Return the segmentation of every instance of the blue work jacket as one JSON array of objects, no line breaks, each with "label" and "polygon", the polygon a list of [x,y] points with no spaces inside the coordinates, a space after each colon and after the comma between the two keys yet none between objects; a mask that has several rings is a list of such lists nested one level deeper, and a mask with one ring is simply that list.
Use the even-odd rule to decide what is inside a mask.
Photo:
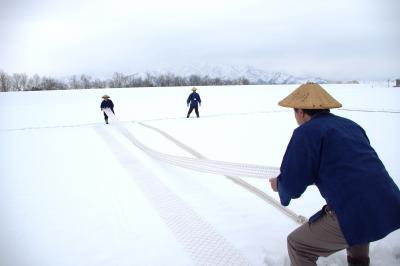
[{"label": "blue work jacket", "polygon": [[190,104],[190,106],[197,107],[200,102],[201,105],[201,99],[199,94],[195,92],[192,92],[189,96],[187,100],[187,104],[191,103]]},{"label": "blue work jacket", "polygon": [[103,100],[101,103],[100,107],[101,109],[106,108],[110,108],[113,112],[114,105],[112,101],[110,100]]},{"label": "blue work jacket", "polygon": [[[320,113],[294,130],[283,159],[277,181],[279,194],[282,205],[287,206],[291,199],[299,198],[309,185],[316,185],[329,206],[334,210],[344,236],[349,246],[366,243],[380,239],[400,227],[400,190],[389,175],[374,149],[371,146],[365,131],[357,124],[351,120],[328,113]],[[317,219],[323,214],[322,210],[311,217],[309,221],[311,223]]]}]

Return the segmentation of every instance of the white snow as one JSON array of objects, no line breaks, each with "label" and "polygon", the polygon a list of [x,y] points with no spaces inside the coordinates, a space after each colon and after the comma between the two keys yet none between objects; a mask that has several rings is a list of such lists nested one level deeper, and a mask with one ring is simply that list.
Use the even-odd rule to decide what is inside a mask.
[{"label": "white snow", "polygon": [[[12,92],[0,94],[0,265],[8,266],[159,265],[192,265],[204,263],[204,245],[212,247],[215,241],[220,241],[226,256],[237,256],[252,265],[289,265],[286,250],[286,236],[299,225],[271,205],[222,176],[202,173],[169,165],[151,158],[131,143],[113,124],[105,125],[100,109],[101,95],[108,94],[114,102],[116,115],[130,132],[148,147],[164,153],[185,156],[191,156],[158,133],[137,123],[141,121],[162,130],[211,159],[279,167],[285,149],[296,123],[291,110],[277,106],[278,102],[298,85],[272,86],[248,86],[198,87],[203,101],[199,118],[186,119],[186,100],[191,88],[140,88],[77,90],[37,92]],[[347,117],[359,123],[366,131],[372,144],[396,183],[400,185],[399,145],[400,119],[400,89],[365,85],[323,85],[346,109],[391,110],[391,113],[332,110],[336,114]],[[400,265],[400,230],[371,245],[371,265]],[[308,218],[325,203],[316,188],[310,187],[301,198],[291,202],[289,209]],[[279,196],[271,190],[267,179],[243,178],[277,200]],[[319,265],[346,265],[344,251],[318,261]],[[209,264],[219,264],[216,258],[208,258]],[[194,223],[198,224],[199,232],[190,231]],[[194,238],[204,233],[208,240]]]}]

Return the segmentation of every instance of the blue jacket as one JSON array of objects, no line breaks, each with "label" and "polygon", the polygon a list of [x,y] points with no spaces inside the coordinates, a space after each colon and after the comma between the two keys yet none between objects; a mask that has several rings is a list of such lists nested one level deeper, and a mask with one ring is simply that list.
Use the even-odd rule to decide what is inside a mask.
[{"label": "blue jacket", "polygon": [[114,109],[114,105],[112,101],[110,100],[103,100],[101,103],[100,109],[101,107],[101,109],[106,108],[110,108],[114,113],[113,107]]},{"label": "blue jacket", "polygon": [[[374,149],[370,145],[369,140],[365,132],[359,125],[352,121],[329,113],[323,113],[315,116],[309,121],[295,129],[284,156],[280,169],[281,173],[278,177],[278,190],[282,205],[287,206],[291,199],[299,198],[309,185],[315,184],[323,197],[336,214],[342,231],[347,242],[350,246],[378,240],[400,227],[400,190],[389,175]],[[313,222],[323,214],[321,210],[310,218],[309,222]]]},{"label": "blue jacket", "polygon": [[190,106],[197,107],[200,102],[201,105],[201,99],[199,94],[195,92],[192,92],[189,96],[187,100],[187,104],[191,103],[190,104]]}]

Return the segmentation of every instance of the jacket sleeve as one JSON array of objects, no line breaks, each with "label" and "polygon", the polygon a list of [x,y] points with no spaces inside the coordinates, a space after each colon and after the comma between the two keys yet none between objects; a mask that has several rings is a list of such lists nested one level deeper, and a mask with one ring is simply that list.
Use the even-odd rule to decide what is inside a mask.
[{"label": "jacket sleeve", "polygon": [[198,102],[201,103],[201,99],[199,94],[197,94],[198,98]]},{"label": "jacket sleeve", "polygon": [[319,141],[317,137],[307,133],[300,132],[295,130],[286,150],[280,169],[281,172],[277,179],[277,183],[280,200],[282,205],[285,206],[289,205],[291,199],[299,198],[304,192],[308,186],[314,183],[318,175],[319,155]]},{"label": "jacket sleeve", "polygon": [[190,94],[187,99],[187,104],[189,104],[190,103],[192,94]]}]

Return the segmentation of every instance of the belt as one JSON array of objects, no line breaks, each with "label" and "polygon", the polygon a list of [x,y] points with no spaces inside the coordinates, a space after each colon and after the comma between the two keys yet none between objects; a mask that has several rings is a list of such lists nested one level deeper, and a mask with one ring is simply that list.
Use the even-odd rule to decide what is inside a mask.
[{"label": "belt", "polygon": [[326,205],[324,209],[325,209],[325,212],[331,215],[335,214],[334,213],[333,209],[328,205]]}]

